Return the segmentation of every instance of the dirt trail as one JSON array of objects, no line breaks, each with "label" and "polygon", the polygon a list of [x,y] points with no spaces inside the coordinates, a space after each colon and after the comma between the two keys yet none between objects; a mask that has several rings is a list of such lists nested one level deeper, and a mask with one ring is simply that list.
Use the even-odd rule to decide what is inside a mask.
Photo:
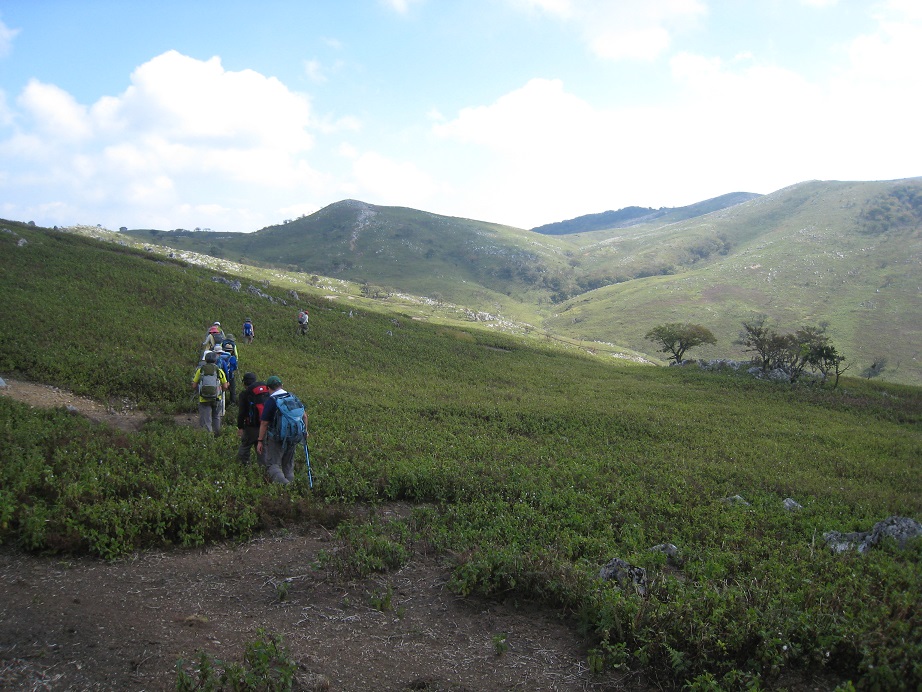
[{"label": "dirt trail", "polygon": [[[0,387],[0,394],[30,405],[49,408],[64,407],[99,423],[104,423],[128,432],[137,431],[149,418],[148,414],[134,409],[130,401],[125,400],[112,404],[104,404],[89,398],[80,396],[54,386],[11,379],[4,377],[5,387]],[[190,413],[173,416],[177,423],[184,425],[196,425],[198,421],[196,413]]]},{"label": "dirt trail", "polygon": [[[258,627],[282,635],[299,667],[295,690],[419,690],[442,691],[647,689],[636,676],[617,675],[593,676],[587,669],[585,647],[571,625],[543,608],[457,598],[446,586],[450,568],[440,556],[418,555],[400,570],[359,581],[346,581],[316,567],[322,551],[337,551],[340,542],[325,529],[313,526],[259,537],[244,544],[217,544],[202,549],[144,552],[111,563],[87,557],[28,556],[7,545],[0,548],[0,690],[174,690],[177,660],[193,660],[201,649],[223,660],[241,662],[246,644],[255,640]],[[66,406],[92,419],[128,431],[137,430],[147,416],[128,407],[119,410],[55,387],[6,379],[0,393],[35,406]],[[376,509],[384,515],[407,512],[407,506],[395,505]],[[183,424],[196,424],[195,415],[176,417]]]}]

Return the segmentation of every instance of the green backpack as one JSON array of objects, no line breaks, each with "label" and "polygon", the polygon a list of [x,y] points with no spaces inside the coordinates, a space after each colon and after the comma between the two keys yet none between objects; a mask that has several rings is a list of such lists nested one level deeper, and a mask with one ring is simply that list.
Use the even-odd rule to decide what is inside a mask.
[{"label": "green backpack", "polygon": [[199,395],[201,399],[213,401],[218,399],[220,388],[220,379],[218,373],[218,366],[213,363],[206,363],[201,368],[201,374],[199,382]]}]

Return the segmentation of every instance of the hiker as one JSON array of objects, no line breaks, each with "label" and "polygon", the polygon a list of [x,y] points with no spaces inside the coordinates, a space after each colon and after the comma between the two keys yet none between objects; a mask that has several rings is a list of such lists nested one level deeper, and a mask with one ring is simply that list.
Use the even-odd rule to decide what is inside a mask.
[{"label": "hiker", "polygon": [[286,485],[294,480],[294,458],[297,445],[306,441],[308,425],[308,416],[305,408],[298,398],[282,388],[282,381],[278,376],[272,375],[265,381],[271,393],[264,406],[258,435],[257,454],[264,452],[266,470],[272,480]]},{"label": "hiker", "polygon": [[253,326],[251,318],[246,318],[243,325],[243,335],[245,343],[250,344],[253,342],[255,335],[255,330]]},{"label": "hiker", "polygon": [[198,392],[198,409],[200,426],[216,436],[220,434],[221,424],[221,417],[224,413],[223,406],[223,392],[227,387],[227,382],[225,374],[217,364],[217,354],[211,351],[205,354],[204,363],[198,367],[192,381],[192,390]]},{"label": "hiker", "polygon": [[[216,361],[219,367],[224,373],[227,384],[225,389],[228,393],[228,403],[232,404],[236,404],[236,394],[231,385],[232,380],[236,380],[237,361],[236,357],[226,352],[221,344],[216,344],[213,349],[212,352],[218,355]],[[222,406],[222,416],[224,414]]]},{"label": "hiker", "polygon": [[[248,465],[251,457],[251,449],[256,448],[259,435],[260,421],[264,408],[265,403],[270,393],[268,386],[263,382],[258,381],[257,375],[252,372],[246,372],[243,377],[244,388],[239,397],[239,406],[237,420],[237,434],[240,441],[237,458],[242,465]],[[265,468],[265,453],[257,450],[256,454],[257,462]]]},{"label": "hiker", "polygon": [[227,334],[221,343],[221,347],[227,356],[228,366],[226,370],[229,385],[228,394],[230,404],[236,405],[237,401],[236,386],[236,380],[239,367],[239,363],[236,343],[232,334]]},{"label": "hiker", "polygon": [[302,309],[299,313],[298,316],[299,334],[302,335],[306,334],[308,330],[308,321],[309,317],[308,313],[306,309]]},{"label": "hiker", "polygon": [[216,321],[208,330],[205,339],[201,344],[207,349],[212,349],[216,344],[220,344],[224,338],[224,334],[220,324],[221,323]]}]

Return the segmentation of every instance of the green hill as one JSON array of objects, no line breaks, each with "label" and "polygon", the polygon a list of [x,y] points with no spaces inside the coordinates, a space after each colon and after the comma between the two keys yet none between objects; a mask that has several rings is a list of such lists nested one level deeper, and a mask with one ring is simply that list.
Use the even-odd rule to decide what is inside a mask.
[{"label": "green hill", "polygon": [[626,274],[646,262],[650,276],[611,285],[564,302],[544,324],[548,330],[592,340],[615,342],[643,351],[644,334],[652,325],[668,322],[692,322],[706,325],[718,338],[718,345],[698,351],[695,356],[743,358],[745,354],[732,344],[743,320],[755,314],[767,314],[782,331],[792,331],[805,324],[829,323],[829,334],[858,372],[879,356],[885,356],[892,367],[886,377],[902,382],[922,383],[922,297],[919,292],[922,258],[922,179],[875,183],[814,182],[797,185],[735,207],[672,226],[638,228],[600,240],[584,236],[583,267],[591,271],[621,267]]},{"label": "green hill", "polygon": [[[9,550],[119,557],[139,548],[180,547],[247,538],[267,527],[310,528],[320,523],[331,543],[322,563],[345,580],[376,574],[387,583],[419,552],[444,558],[446,586],[459,596],[507,600],[527,613],[546,608],[584,634],[586,665],[595,671],[618,670],[668,688],[794,687],[818,674],[825,684],[912,690],[922,682],[920,538],[901,547],[890,538],[866,553],[836,552],[824,543],[825,531],[866,531],[888,516],[922,517],[922,388],[847,379],[837,389],[783,385],[685,368],[656,368],[574,354],[506,335],[393,317],[304,286],[296,300],[274,270],[263,272],[260,294],[215,280],[215,270],[113,243],[8,222],[0,224],[0,296],[7,328],[0,332],[0,376],[35,380],[150,413],[150,422],[137,434],[108,429],[60,409],[42,411],[0,396],[0,539]],[[257,341],[241,350],[242,369],[282,375],[287,388],[303,397],[311,414],[312,490],[301,471],[290,486],[269,485],[259,469],[231,463],[237,439],[227,425],[219,438],[175,424],[167,414],[191,409],[189,382],[206,326],[216,319],[231,326],[247,317],[256,319]],[[616,557],[646,571],[640,583],[600,580],[600,568]],[[292,301],[311,307],[311,329],[306,338],[295,335]],[[408,510],[383,520],[360,510],[364,505],[401,502]],[[413,585],[401,582],[399,598],[411,598]],[[800,509],[784,509],[789,497]]]},{"label": "green hill", "polygon": [[611,344],[633,352],[651,352],[651,344],[642,337],[651,327],[664,322],[698,322],[713,330],[719,343],[693,356],[742,358],[744,354],[733,343],[743,321],[758,313],[770,316],[782,333],[809,324],[828,323],[831,336],[856,373],[881,356],[890,364],[882,377],[899,382],[922,384],[922,355],[919,351],[922,308],[918,287],[922,247],[919,201],[922,178],[882,182],[807,182],[740,203],[740,193],[677,209],[646,224],[563,235],[544,235],[484,222],[442,216],[404,208],[374,206],[351,200],[337,203],[301,219],[248,234],[134,231],[132,237],[259,266],[272,266],[363,283],[371,296],[405,293],[448,302],[528,324],[556,337]]},{"label": "green hill", "polygon": [[295,270],[368,284],[379,292],[390,290],[437,298],[524,319],[534,318],[534,306],[546,300],[567,268],[564,245],[555,239],[535,236],[527,231],[473,220],[442,216],[405,208],[376,206],[348,199],[329,206],[307,217],[247,234],[227,234],[179,231],[133,231],[128,234],[141,240],[209,254],[250,264]]}]

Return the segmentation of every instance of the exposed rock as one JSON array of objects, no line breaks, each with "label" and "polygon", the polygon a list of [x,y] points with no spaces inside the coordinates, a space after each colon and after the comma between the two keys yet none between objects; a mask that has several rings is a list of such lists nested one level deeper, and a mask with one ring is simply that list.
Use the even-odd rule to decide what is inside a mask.
[{"label": "exposed rock", "polygon": [[602,567],[599,574],[599,578],[606,581],[616,580],[622,590],[631,584],[641,596],[646,596],[647,592],[647,587],[646,570],[642,568],[634,566],[627,562],[619,558],[614,558]]},{"label": "exposed rock", "polygon": [[247,292],[258,297],[266,299],[270,302],[275,302],[275,299],[271,296],[265,293],[261,290],[252,284],[247,287]]},{"label": "exposed rock", "polygon": [[217,276],[213,276],[212,281],[224,284],[228,286],[233,290],[239,292],[241,288],[241,282],[238,280],[234,280],[232,281],[224,277]]},{"label": "exposed rock", "polygon": [[799,510],[804,507],[791,498],[785,498],[783,501],[784,508],[789,511]]},{"label": "exposed rock", "polygon": [[699,360],[698,362],[699,368],[711,371],[718,371],[726,369],[737,371],[745,364],[738,361],[726,359],[715,359],[710,361]]},{"label": "exposed rock", "polygon": [[877,523],[870,531],[844,533],[836,531],[829,531],[823,536],[826,543],[834,552],[839,553],[854,549],[861,553],[866,552],[885,538],[893,538],[901,549],[910,539],[922,536],[922,524],[914,519],[903,517],[892,516]]},{"label": "exposed rock", "polygon": [[668,543],[654,545],[649,551],[661,552],[665,553],[668,557],[673,558],[677,557],[678,553],[678,549],[674,544]]},{"label": "exposed rock", "polygon": [[727,504],[747,506],[750,506],[750,503],[745,500],[742,496],[738,495],[733,496],[725,498],[721,501]]}]

